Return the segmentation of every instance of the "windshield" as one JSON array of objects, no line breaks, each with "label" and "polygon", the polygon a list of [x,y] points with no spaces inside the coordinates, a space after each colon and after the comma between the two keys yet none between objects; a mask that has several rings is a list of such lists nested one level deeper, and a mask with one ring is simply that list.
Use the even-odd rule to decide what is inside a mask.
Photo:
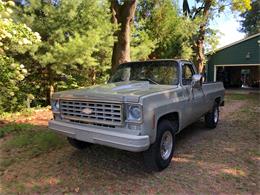
[{"label": "windshield", "polygon": [[132,81],[148,81],[152,84],[169,85],[177,85],[178,83],[178,68],[177,63],[173,61],[169,61],[161,62],[156,61],[154,62],[147,62],[129,63],[121,65],[120,66],[111,78],[109,82],[113,82]]}]

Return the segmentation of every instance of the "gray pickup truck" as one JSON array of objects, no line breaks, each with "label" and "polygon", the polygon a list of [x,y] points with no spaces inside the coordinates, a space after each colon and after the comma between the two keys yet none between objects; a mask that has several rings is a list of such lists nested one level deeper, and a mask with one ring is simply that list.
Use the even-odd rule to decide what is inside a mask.
[{"label": "gray pickup truck", "polygon": [[183,60],[153,60],[149,61],[132,62],[121,64],[110,79],[107,84],[72,90],[58,92],[53,95],[52,102],[53,120],[49,120],[49,128],[68,137],[68,140],[71,145],[79,149],[87,148],[92,144],[98,144],[135,152],[143,152],[145,163],[150,169],[160,171],[167,167],[171,161],[175,147],[175,135],[190,124],[204,116],[207,128],[216,128],[219,118],[219,106],[224,106],[224,88],[222,82],[208,83],[203,83],[201,74],[197,74],[195,67],[191,62]]}]

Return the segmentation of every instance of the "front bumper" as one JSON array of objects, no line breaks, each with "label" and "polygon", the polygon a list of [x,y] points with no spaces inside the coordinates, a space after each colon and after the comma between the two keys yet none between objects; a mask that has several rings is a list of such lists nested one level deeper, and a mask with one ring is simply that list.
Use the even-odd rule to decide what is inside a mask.
[{"label": "front bumper", "polygon": [[72,124],[60,121],[50,120],[49,123],[49,128],[57,132],[72,138],[79,140],[88,142],[107,146],[124,150],[135,152],[139,152],[147,150],[149,148],[150,144],[149,136],[145,135],[146,136],[141,136],[133,135],[117,132],[99,129],[94,127],[82,126],[83,125]]}]

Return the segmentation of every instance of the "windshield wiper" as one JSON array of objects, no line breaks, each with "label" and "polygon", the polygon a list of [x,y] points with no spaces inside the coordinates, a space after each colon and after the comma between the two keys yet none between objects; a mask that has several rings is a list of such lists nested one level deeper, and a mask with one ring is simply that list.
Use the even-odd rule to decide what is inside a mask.
[{"label": "windshield wiper", "polygon": [[160,84],[155,81],[149,78],[143,78],[138,80],[148,81],[154,84],[158,85]]},{"label": "windshield wiper", "polygon": [[158,85],[160,84],[155,81],[149,78],[147,78],[147,80],[157,85]]}]

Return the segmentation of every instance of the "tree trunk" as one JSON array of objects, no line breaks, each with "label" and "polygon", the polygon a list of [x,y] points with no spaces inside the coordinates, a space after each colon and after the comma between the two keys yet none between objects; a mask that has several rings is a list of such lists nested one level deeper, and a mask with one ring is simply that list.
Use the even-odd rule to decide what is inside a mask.
[{"label": "tree trunk", "polygon": [[91,79],[91,85],[95,85],[96,83],[96,70],[94,67],[90,69],[90,75],[89,75]]},{"label": "tree trunk", "polygon": [[47,66],[48,82],[48,87],[46,96],[47,104],[50,104],[51,103],[51,99],[54,92],[54,80],[51,68],[51,65],[49,65]]},{"label": "tree trunk", "polygon": [[196,56],[195,57],[195,64],[199,73],[203,73],[205,69],[204,68],[205,62],[204,47],[204,43],[206,30],[206,26],[209,18],[209,14],[210,8],[212,4],[212,0],[205,0],[205,5],[203,11],[203,16],[205,20],[200,26],[199,33],[197,40],[196,40],[194,48]]},{"label": "tree trunk", "polygon": [[136,0],[125,0],[123,4],[119,4],[118,0],[111,0],[112,22],[113,23],[118,25],[120,29],[116,31],[114,35],[115,35],[117,40],[115,42],[113,47],[112,62],[112,73],[114,72],[119,64],[130,61],[130,44],[131,26],[134,16],[136,8],[136,4],[137,4]]}]

